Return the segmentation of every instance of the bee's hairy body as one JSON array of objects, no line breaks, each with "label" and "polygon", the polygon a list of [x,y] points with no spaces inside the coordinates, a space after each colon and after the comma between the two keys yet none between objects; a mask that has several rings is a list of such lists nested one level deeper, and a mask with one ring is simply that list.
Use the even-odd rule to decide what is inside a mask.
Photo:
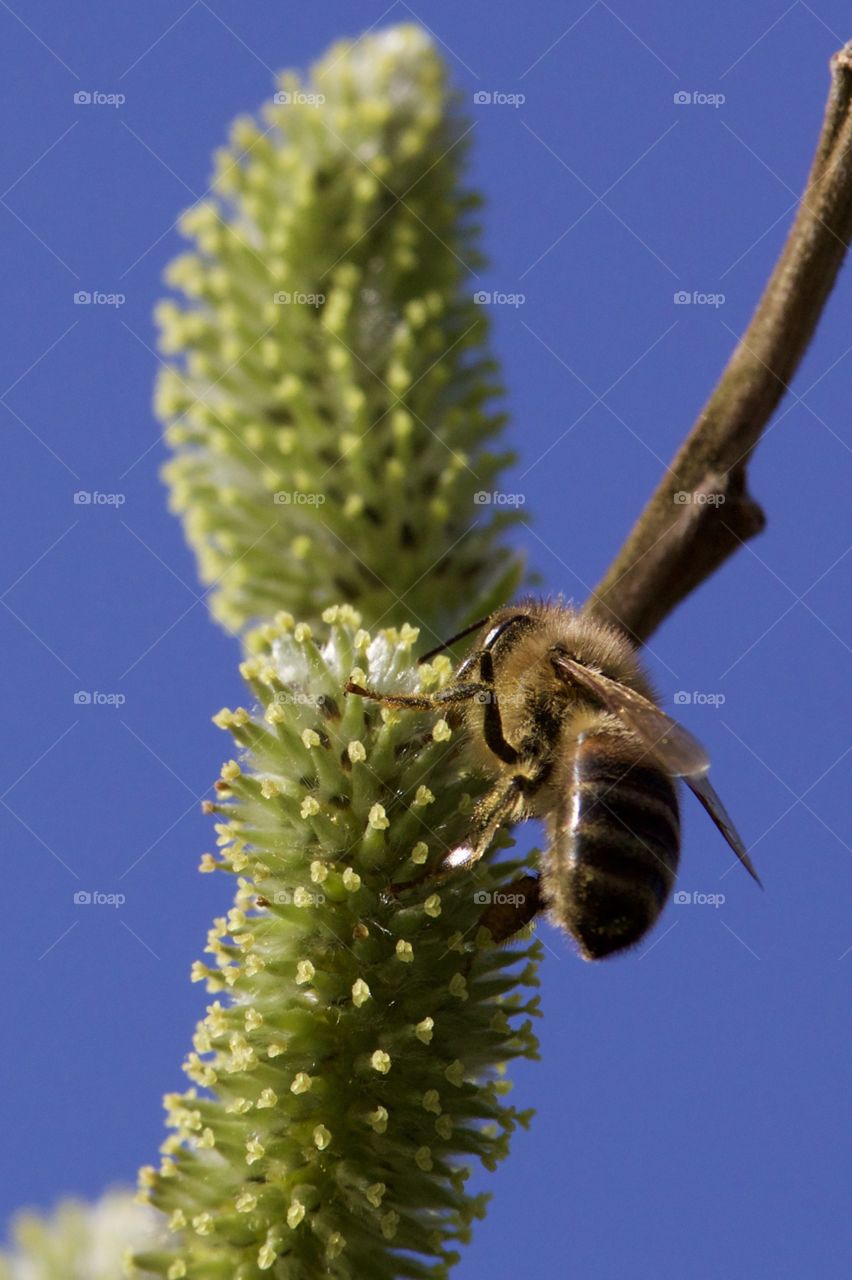
[{"label": "bee's hairy body", "polygon": [[[680,844],[677,794],[672,779],[649,758],[647,750],[620,722],[558,676],[549,657],[556,648],[651,699],[655,697],[628,641],[574,612],[543,603],[503,609],[490,620],[490,634],[523,613],[479,658],[479,678],[493,690],[466,703],[464,716],[476,760],[482,769],[498,776],[498,787],[517,793],[511,819],[544,818],[550,852],[542,865],[542,896],[554,920],[573,936],[585,958],[596,959],[634,944],[653,926],[671,891],[676,873]],[[495,795],[493,790],[475,808],[471,844],[492,830]],[[501,759],[501,743],[488,724],[498,710],[503,740],[517,753],[517,761]]]}]

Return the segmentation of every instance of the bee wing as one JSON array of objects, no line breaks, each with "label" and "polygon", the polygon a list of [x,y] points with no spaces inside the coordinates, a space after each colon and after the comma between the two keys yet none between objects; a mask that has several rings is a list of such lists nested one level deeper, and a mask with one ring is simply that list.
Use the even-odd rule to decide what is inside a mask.
[{"label": "bee wing", "polygon": [[592,670],[566,656],[560,655],[554,658],[554,665],[572,680],[587,690],[609,710],[617,715],[636,735],[672,776],[688,778],[702,777],[710,769],[710,760],[701,744],[685,729],[654,704],[637,692]]},{"label": "bee wing", "polygon": [[709,815],[743,865],[756,882],[762,887],[762,883],[755,869],[744,844],[721,800],[706,775],[695,778],[686,777],[685,780],[692,791]]},{"label": "bee wing", "polygon": [[671,775],[684,779],[746,869],[757,882],[761,883],[743,842],[721,800],[707,777],[710,761],[703,747],[687,730],[639,693],[588,668],[565,655],[559,655],[553,659],[556,667],[599,700],[606,709],[616,714],[658,760]]}]

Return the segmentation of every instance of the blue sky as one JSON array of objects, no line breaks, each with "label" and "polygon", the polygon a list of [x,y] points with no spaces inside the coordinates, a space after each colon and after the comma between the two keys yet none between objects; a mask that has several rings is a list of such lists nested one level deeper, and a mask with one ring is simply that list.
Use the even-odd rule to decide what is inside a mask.
[{"label": "blue sky", "polygon": [[[473,118],[472,179],[486,194],[487,289],[525,299],[491,308],[520,460],[508,482],[535,522],[517,535],[547,587],[581,599],[601,574],[715,381],[778,253],[810,161],[826,94],[828,57],[852,32],[840,0],[668,3],[449,4],[251,4],[31,0],[1,7],[5,135],[0,212],[6,300],[0,356],[0,407],[7,450],[0,622],[5,672],[2,829],[7,931],[7,1037],[3,1058],[2,1212],[131,1180],[162,1139],[160,1095],[184,1083],[178,1067],[205,997],[187,978],[225,889],[195,869],[213,834],[197,803],[215,779],[224,749],[210,714],[241,697],[236,644],[208,620],[191,559],[157,478],[164,454],[149,403],[157,363],[151,317],[164,266],[180,247],[173,220],[207,188],[211,156],[233,118],[270,96],[273,70],[310,63],[338,35],[417,18],[440,40]],[[498,1174],[478,1178],[495,1200],[457,1272],[459,1279],[524,1274],[668,1279],[846,1277],[850,1250],[850,983],[852,979],[852,863],[849,841],[850,735],[850,277],[846,269],[802,368],[751,468],[751,487],[770,517],[767,531],[699,591],[653,638],[649,664],[667,706],[678,691],[701,695],[676,712],[713,752],[715,782],[749,843],[767,889],[762,895],[737,867],[697,805],[687,805],[680,889],[725,900],[671,905],[646,948],[607,965],[586,966],[545,926],[543,1061],[515,1069],[516,1099],[539,1115]],[[126,896],[123,906],[82,909],[72,901],[78,889]],[[124,296],[120,305],[74,305],[78,290]],[[73,504],[76,490],[122,495],[124,503]],[[74,103],[77,92],[124,96],[123,103]],[[522,104],[474,102],[480,92],[525,96]],[[77,705],[79,689],[108,697]],[[678,305],[678,291],[706,299]]]}]

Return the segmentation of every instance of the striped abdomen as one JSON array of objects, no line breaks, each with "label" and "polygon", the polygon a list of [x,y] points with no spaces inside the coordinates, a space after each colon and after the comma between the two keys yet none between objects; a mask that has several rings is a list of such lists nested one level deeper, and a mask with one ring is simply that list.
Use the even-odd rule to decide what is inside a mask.
[{"label": "striped abdomen", "polygon": [[544,873],[545,895],[558,922],[574,937],[585,959],[597,959],[636,944],[656,921],[673,887],[679,858],[679,814],[675,784],[667,773],[651,762],[640,743],[622,734],[602,732],[580,736],[568,778],[564,802],[552,824],[550,853]]}]

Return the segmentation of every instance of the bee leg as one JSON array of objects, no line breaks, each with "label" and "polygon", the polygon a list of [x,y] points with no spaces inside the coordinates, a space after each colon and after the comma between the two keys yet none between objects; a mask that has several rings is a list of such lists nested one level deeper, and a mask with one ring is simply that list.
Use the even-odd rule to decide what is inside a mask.
[{"label": "bee leg", "polygon": [[452,684],[434,694],[417,694],[387,693],[364,687],[349,680],[343,688],[347,692],[392,706],[413,709],[432,710],[437,709],[443,705],[466,701],[478,696],[486,695],[490,692],[488,687],[478,682],[465,682]]},{"label": "bee leg", "polygon": [[491,895],[491,903],[485,909],[479,919],[479,925],[488,929],[495,944],[502,944],[531,922],[545,906],[539,875],[528,874]]},{"label": "bee leg", "polygon": [[444,860],[443,869],[451,871],[461,866],[467,866],[479,861],[489,847],[497,831],[501,826],[521,820],[524,815],[525,797],[527,779],[519,776],[506,779],[494,786],[474,807],[470,831],[465,843],[452,850]]},{"label": "bee leg", "polygon": [[496,784],[474,807],[469,834],[464,843],[449,851],[437,869],[426,875],[430,878],[446,879],[459,869],[471,867],[485,855],[499,828],[521,821],[528,816],[527,797],[534,793],[539,778],[518,774]]},{"label": "bee leg", "polygon": [[432,709],[433,705],[431,697],[427,695],[402,694],[386,693],[361,686],[350,680],[344,686],[344,692],[393,706],[415,709]]},{"label": "bee leg", "polygon": [[438,866],[409,881],[391,884],[387,890],[394,897],[426,881],[442,883],[451,879],[456,872],[477,862],[486,852],[499,827],[505,824],[520,820],[523,816],[524,785],[528,780],[511,778],[491,789],[475,806],[469,835],[464,844],[457,846],[446,854]]}]

